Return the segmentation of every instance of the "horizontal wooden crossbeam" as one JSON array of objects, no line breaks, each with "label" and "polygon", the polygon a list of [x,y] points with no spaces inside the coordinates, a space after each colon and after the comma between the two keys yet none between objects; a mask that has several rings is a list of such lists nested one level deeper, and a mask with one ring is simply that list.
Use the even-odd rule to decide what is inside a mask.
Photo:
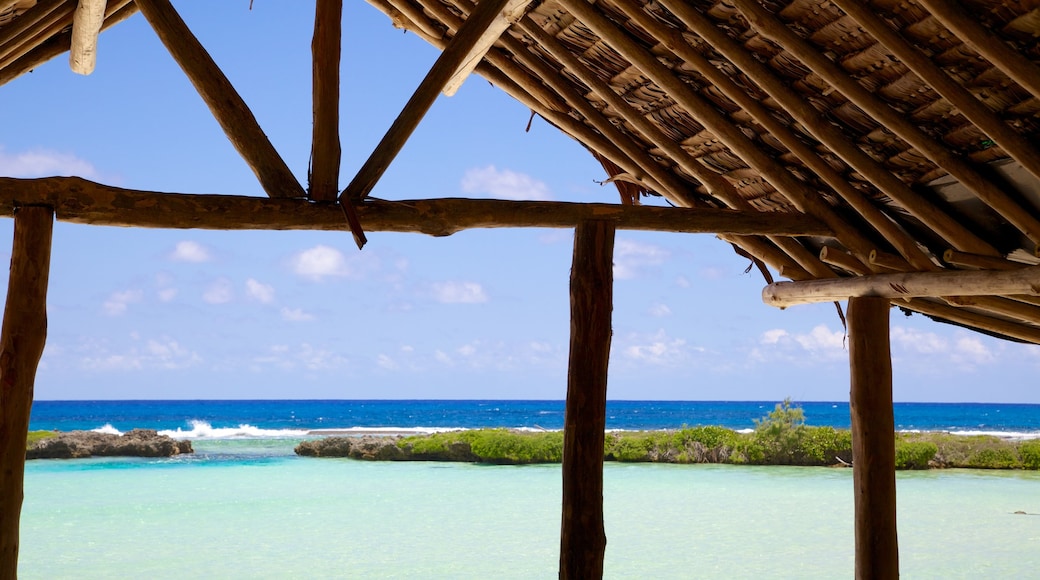
[{"label": "horizontal wooden crossbeam", "polygon": [[870,296],[904,299],[926,297],[970,296],[1040,295],[1040,265],[1014,270],[994,271],[988,270],[890,274],[823,280],[811,280],[795,282],[780,282],[768,285],[763,291],[763,302],[779,308],[807,303],[841,301],[849,298]]},{"label": "horizontal wooden crossbeam", "polygon": [[[614,220],[618,229],[717,234],[833,237],[829,229],[816,219],[800,214],[752,212],[717,209],[634,206],[607,204],[443,198],[438,199],[399,201],[367,200],[357,205],[358,215],[366,231],[412,232],[444,237],[465,229],[527,227],[570,228],[587,219]],[[12,216],[16,207],[27,205],[47,205],[55,209],[57,219],[75,223],[112,226],[181,229],[251,230],[350,230],[338,203],[317,203],[302,199],[280,199],[216,194],[172,194],[125,189],[99,184],[78,177],[52,177],[35,179],[0,178],[0,216]]]}]

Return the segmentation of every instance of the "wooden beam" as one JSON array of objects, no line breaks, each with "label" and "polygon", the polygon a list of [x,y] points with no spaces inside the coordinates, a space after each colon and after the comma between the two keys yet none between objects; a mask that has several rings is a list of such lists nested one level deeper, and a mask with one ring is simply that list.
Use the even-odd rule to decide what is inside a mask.
[{"label": "wooden beam", "polygon": [[911,122],[907,116],[888,105],[781,21],[757,0],[733,0],[733,4],[743,13],[752,27],[765,37],[772,40],[789,52],[864,111],[961,183],[976,196],[1018,229],[1035,244],[1040,244],[1040,220],[1017,202],[993,182],[985,178],[967,162],[955,154],[945,145],[936,141]]},{"label": "wooden beam", "polygon": [[666,92],[694,118],[751,167],[757,171],[799,210],[820,219],[830,227],[845,246],[866,264],[868,253],[877,246],[846,221],[816,192],[812,192],[789,171],[752,141],[733,123],[722,115],[714,105],[699,95],[686,83],[680,79],[653,54],[639,45],[633,38],[585,0],[559,0],[559,3],[633,65]]},{"label": "wooden beam", "polygon": [[511,25],[516,23],[525,13],[531,0],[510,0],[489,26],[462,60],[462,64],[447,82],[442,91],[445,96],[453,96],[499,38]]},{"label": "wooden beam", "polygon": [[[936,65],[929,57],[912,45],[896,30],[887,23],[871,8],[860,0],[834,0],[836,5],[853,18],[881,43],[886,47],[905,65],[952,105],[965,117],[985,133],[1007,153],[1035,177],[1040,178],[1040,152],[1024,135],[1013,129],[993,111]],[[1027,60],[1034,68],[1034,74],[1040,74],[1040,69]],[[942,11],[947,12],[950,8],[947,1]]]},{"label": "wooden beam", "polygon": [[342,22],[342,0],[318,0],[316,6],[313,38],[311,47],[312,57],[313,132],[311,155],[312,166],[309,175],[309,199],[316,201],[336,201],[339,193],[339,177],[341,158],[341,147],[339,133],[341,36]]},{"label": "wooden beam", "polygon": [[0,28],[0,67],[4,67],[20,58],[29,52],[46,37],[68,26],[76,6],[63,0],[49,0],[38,4],[4,27]]},{"label": "wooden beam", "polygon": [[[69,50],[71,46],[71,29],[51,36],[11,61],[5,61],[0,57],[0,86],[5,84],[46,62]],[[138,11],[136,4],[130,0],[117,0],[109,2],[106,11],[106,18],[102,27],[102,31],[114,25],[127,19]]]},{"label": "wooden beam", "polygon": [[273,146],[244,101],[205,49],[193,34],[168,0],[137,0],[137,5],[171,55],[185,73],[203,99],[233,145],[256,175],[262,187],[270,197],[287,198],[306,197],[303,188]]},{"label": "wooden beam", "polygon": [[943,261],[955,266],[980,269],[997,270],[1012,270],[1026,267],[1029,265],[1018,262],[986,255],[980,255],[962,252],[951,249],[947,249],[943,254]]},{"label": "wooden beam", "polygon": [[960,325],[1035,344],[1040,344],[1040,328],[1018,323],[941,303],[936,299],[911,298],[906,304],[900,302],[898,306]]},{"label": "wooden beam", "polygon": [[952,271],[917,273],[886,274],[829,280],[814,280],[798,282],[780,282],[769,285],[763,290],[763,300],[766,304],[783,308],[789,306],[808,303],[838,301],[853,297],[875,296],[889,298],[965,296],[1040,295],[1040,265],[1016,270],[994,271],[985,270],[973,271]]},{"label": "wooden beam", "polygon": [[[603,219],[615,222],[618,228],[652,231],[749,235],[766,233],[781,236],[828,236],[829,232],[822,224],[805,215],[698,208],[694,209],[650,206],[445,198],[426,200],[387,201],[370,199],[358,205],[358,213],[366,230],[425,233],[436,236],[446,236],[465,229],[478,228],[533,227],[569,228],[588,219]],[[17,205],[36,204],[54,206],[59,220],[94,225],[180,229],[253,230],[309,230],[346,231],[348,227],[337,204],[311,203],[304,199],[274,199],[246,196],[160,193],[124,189],[97,184],[75,176],[34,179],[0,178],[0,216],[12,216]]]},{"label": "wooden beam", "polygon": [[19,525],[23,496],[25,451],[36,371],[45,345],[47,324],[46,303],[53,224],[53,210],[45,207],[32,206],[19,208],[15,216],[14,235],[7,296],[0,336],[0,579],[16,579],[19,544]]},{"label": "wooden beam", "polygon": [[895,580],[899,577],[898,547],[896,521],[895,445],[889,324],[889,300],[877,297],[850,298],[848,308],[849,348],[851,386],[850,392],[855,520],[855,579],[860,580]]},{"label": "wooden beam", "polygon": [[684,0],[659,0],[688,27],[745,74],[816,138],[867,179],[879,190],[891,198],[915,217],[960,250],[998,255],[997,251],[979,236],[944,212],[904,183],[897,177],[863,151],[844,134],[841,129],[824,116],[810,103],[799,95],[782,79],[740,44],[736,42],[704,15]]},{"label": "wooden beam", "polygon": [[960,3],[949,0],[918,0],[918,3],[930,11],[935,18],[957,36],[957,38],[972,48],[1029,92],[1036,98],[1040,98],[1040,66],[1010,46],[1003,40],[982,25],[974,18],[965,12]]},{"label": "wooden beam", "polygon": [[[724,71],[712,63],[689,43],[678,29],[664,25],[660,19],[649,14],[642,5],[631,0],[623,0],[617,3],[623,12],[641,27],[647,30],[668,49],[703,76],[731,100],[745,111],[769,133],[775,137],[840,196],[913,265],[913,269],[922,270],[933,269],[932,264],[913,238],[851,183],[846,175],[842,175],[801,137],[796,136],[786,120],[781,120],[774,111],[767,109],[758,97],[739,85]],[[690,157],[688,153],[669,152],[675,159]],[[689,5],[684,4],[684,9],[692,9]]]},{"label": "wooden beam", "polygon": [[606,542],[603,517],[603,471],[606,403],[612,308],[614,224],[603,220],[592,220],[580,223],[576,229],[570,284],[571,327],[562,470],[563,487],[560,564],[559,575],[560,580],[602,578]]},{"label": "wooden beam", "polygon": [[72,38],[70,53],[70,67],[73,72],[84,75],[89,75],[95,70],[98,38],[104,19],[107,0],[79,0],[73,17]]},{"label": "wooden beam", "polygon": [[369,194],[419,124],[451,77],[510,0],[483,0],[444,50],[375,149],[339,198],[344,201],[363,199]]}]

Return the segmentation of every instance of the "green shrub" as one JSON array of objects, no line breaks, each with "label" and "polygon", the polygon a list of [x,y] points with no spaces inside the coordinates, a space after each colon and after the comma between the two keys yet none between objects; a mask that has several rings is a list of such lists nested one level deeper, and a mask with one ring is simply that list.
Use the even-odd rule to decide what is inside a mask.
[{"label": "green shrub", "polygon": [[793,407],[789,398],[778,404],[765,418],[756,420],[753,438],[764,453],[763,461],[772,464],[792,464],[797,463],[797,455],[806,432],[804,412],[800,407]]},{"label": "green shrub", "polygon": [[550,463],[562,461],[563,447],[563,432],[524,433],[499,429],[470,430],[470,445],[473,453],[483,461],[495,463]]},{"label": "green shrub", "polygon": [[929,463],[935,456],[938,451],[938,446],[934,443],[926,441],[913,441],[897,440],[895,451],[895,465],[897,469],[925,469],[929,467]]},{"label": "green shrub", "polygon": [[1040,439],[1021,442],[1018,449],[1021,456],[1023,468],[1032,469],[1040,469]]},{"label": "green shrub", "polygon": [[985,447],[978,450],[968,458],[967,467],[989,469],[1004,469],[1020,467],[1021,463],[1011,447]]},{"label": "green shrub", "polygon": [[799,447],[795,454],[800,464],[831,465],[842,461],[847,463],[851,461],[852,447],[851,431],[845,430],[839,430],[829,426],[821,427],[804,427]]},{"label": "green shrub", "polygon": [[37,430],[28,432],[27,437],[27,448],[33,445],[37,441],[50,438],[57,437],[58,433],[54,431]]},{"label": "green shrub", "polygon": [[719,426],[700,426],[696,427],[684,427],[673,434],[674,444],[680,448],[688,447],[693,443],[699,443],[709,449],[716,449],[725,446],[732,447],[736,444],[739,434],[732,430]]}]

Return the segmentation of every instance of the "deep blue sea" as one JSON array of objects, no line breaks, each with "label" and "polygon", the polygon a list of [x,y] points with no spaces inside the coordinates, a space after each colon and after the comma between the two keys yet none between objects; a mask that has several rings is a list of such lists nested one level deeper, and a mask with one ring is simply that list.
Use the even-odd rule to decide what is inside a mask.
[{"label": "deep blue sea", "polygon": [[[275,436],[280,437],[305,436],[315,431],[386,429],[396,431],[493,427],[561,430],[564,418],[564,401],[510,400],[142,400],[138,401],[38,401],[33,404],[30,429],[127,431],[134,428],[156,429],[178,437],[206,438]],[[1008,436],[1040,436],[1040,405],[1018,404],[937,403],[896,403],[893,410],[897,430],[947,431],[967,434],[992,433]],[[719,425],[734,429],[752,429],[755,422],[775,407],[777,401],[741,402],[700,401],[609,401],[607,407],[607,428],[623,430],[656,430],[701,425]],[[848,402],[794,402],[804,410],[807,424],[848,428],[851,422]]]}]

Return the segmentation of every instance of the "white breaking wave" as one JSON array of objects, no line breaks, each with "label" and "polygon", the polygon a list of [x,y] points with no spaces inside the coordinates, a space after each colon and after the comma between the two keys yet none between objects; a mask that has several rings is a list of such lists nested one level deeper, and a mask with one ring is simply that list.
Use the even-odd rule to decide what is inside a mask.
[{"label": "white breaking wave", "polygon": [[90,430],[94,432],[106,434],[120,435],[124,434],[109,423],[107,423],[100,427]]},{"label": "white breaking wave", "polygon": [[308,430],[288,429],[263,429],[247,424],[241,424],[236,427],[215,428],[209,422],[198,420],[189,421],[191,427],[190,431],[179,428],[175,430],[159,430],[158,433],[176,439],[223,439],[246,438],[271,438],[302,437],[308,434]]}]

